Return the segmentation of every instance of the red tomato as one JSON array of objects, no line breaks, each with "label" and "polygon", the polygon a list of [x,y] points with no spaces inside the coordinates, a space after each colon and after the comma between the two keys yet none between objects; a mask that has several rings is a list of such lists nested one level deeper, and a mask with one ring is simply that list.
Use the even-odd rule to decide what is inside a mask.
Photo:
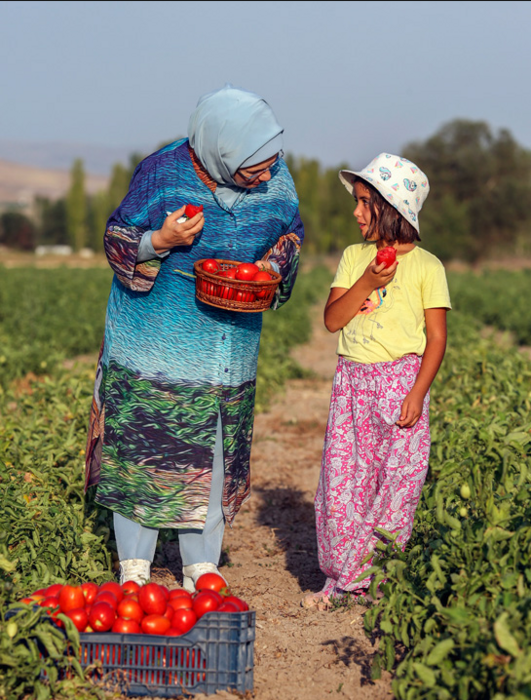
[{"label": "red tomato", "polygon": [[51,609],[59,607],[59,598],[56,596],[47,596],[42,600],[37,603],[41,607],[47,608]]},{"label": "red tomato", "polygon": [[236,279],[244,281],[251,281],[259,270],[258,266],[253,263],[241,263],[237,266],[236,273]]},{"label": "red tomato", "polygon": [[176,611],[173,617],[172,616],[171,626],[179,631],[183,634],[189,631],[195,624],[198,618],[196,614],[193,610],[184,608]]},{"label": "red tomato", "polygon": [[214,259],[207,259],[203,261],[202,265],[202,269],[210,273],[216,273],[219,271],[220,267],[218,261]]},{"label": "red tomato", "polygon": [[171,627],[167,630],[166,635],[167,636],[180,636],[184,633],[179,630],[173,627]]},{"label": "red tomato", "polygon": [[58,596],[61,612],[66,612],[71,609],[83,607],[85,603],[85,599],[83,591],[80,586],[76,586],[64,585],[61,589]]},{"label": "red tomato", "polygon": [[132,633],[141,633],[142,631],[140,624],[136,620],[132,619],[127,619],[120,617],[118,617],[113,624],[111,631],[115,633],[121,633],[125,634]]},{"label": "red tomato", "polygon": [[111,629],[116,618],[115,610],[106,602],[98,602],[93,605],[89,617],[89,623],[94,630],[98,632],[105,632]]},{"label": "red tomato", "polygon": [[81,584],[81,588],[84,594],[85,600],[85,604],[89,604],[89,605],[93,603],[98,592],[99,588],[96,583],[90,582],[86,582]]},{"label": "red tomato", "polygon": [[163,615],[166,609],[167,605],[165,594],[159,585],[155,583],[149,583],[142,586],[139,592],[139,602],[144,612],[148,615],[156,614],[157,615]]},{"label": "red tomato", "polygon": [[118,601],[116,596],[110,590],[99,591],[94,601],[94,604],[100,602],[105,602],[109,604],[115,611],[118,606]]},{"label": "red tomato", "polygon": [[245,291],[236,291],[235,297],[234,297],[236,301],[244,301],[246,302],[255,301],[256,297],[254,296],[256,295],[251,292]]},{"label": "red tomato", "polygon": [[245,601],[238,597],[231,595],[230,595],[225,598],[224,602],[229,602],[236,605],[238,608],[239,606],[240,611],[245,611],[249,610],[249,606],[248,605]]},{"label": "red tomato", "polygon": [[38,603],[43,600],[48,596],[35,593],[31,595],[22,599],[21,602],[27,604]]},{"label": "red tomato", "polygon": [[83,632],[87,626],[89,618],[87,612],[84,608],[76,608],[72,609],[65,613],[73,622],[75,626],[79,632]]},{"label": "red tomato", "polygon": [[235,604],[231,602],[224,601],[217,609],[216,611],[219,612],[241,612],[238,606]]},{"label": "red tomato", "polygon": [[63,588],[63,584],[53,584],[47,588],[45,592],[47,597],[48,596],[58,596],[59,591]]},{"label": "red tomato", "polygon": [[221,277],[229,279],[236,279],[236,272],[237,268],[236,267],[232,267],[225,270],[221,270],[216,274]]},{"label": "red tomato", "polygon": [[169,599],[172,600],[175,598],[186,597],[184,598],[188,598],[191,600],[192,596],[191,593],[181,588],[177,588],[179,589],[174,589],[169,591]]},{"label": "red tomato", "polygon": [[171,626],[171,621],[162,615],[152,614],[153,615],[148,615],[142,619],[141,628],[144,633],[158,635],[164,635]]},{"label": "red tomato", "polygon": [[121,586],[117,582],[111,581],[113,582],[107,582],[103,584],[99,587],[99,592],[108,591],[112,593],[116,596],[118,603],[122,600],[124,596],[124,592]]},{"label": "red tomato", "polygon": [[196,614],[198,619],[208,612],[215,611],[223,601],[223,597],[218,592],[208,589],[204,589],[194,596],[192,609]]},{"label": "red tomato", "polygon": [[197,591],[208,589],[216,591],[220,591],[227,588],[227,584],[221,575],[211,572],[213,573],[206,573],[200,576],[195,583],[195,587]]},{"label": "red tomato", "polygon": [[[253,281],[260,282],[267,281],[271,281],[271,275],[265,271],[261,270],[254,276]],[[269,288],[265,288],[260,291],[256,292],[257,298],[265,298],[269,294],[270,290]]]},{"label": "red tomato", "polygon": [[185,208],[184,216],[188,217],[189,219],[194,217],[197,214],[202,211],[203,211],[203,205],[199,205],[199,206],[191,204],[187,204]]},{"label": "red tomato", "polygon": [[168,605],[172,607],[174,611],[181,609],[192,609],[192,597],[185,597],[183,596],[178,598],[174,598],[168,601]]},{"label": "red tomato", "polygon": [[163,593],[167,601],[169,598],[169,590],[165,585],[159,584],[159,586]]},{"label": "red tomato", "polygon": [[140,585],[134,581],[126,581],[122,586],[122,590],[124,594],[124,596],[127,596],[131,594],[137,594],[140,588]]},{"label": "red tomato", "polygon": [[139,603],[131,599],[125,598],[118,604],[117,612],[118,616],[125,619],[135,620],[136,622],[140,623],[140,622],[144,616],[144,612],[141,607]]},{"label": "red tomato", "polygon": [[396,260],[396,250],[393,246],[389,246],[378,250],[376,258],[376,262],[378,265],[384,262],[386,268],[390,267]]}]

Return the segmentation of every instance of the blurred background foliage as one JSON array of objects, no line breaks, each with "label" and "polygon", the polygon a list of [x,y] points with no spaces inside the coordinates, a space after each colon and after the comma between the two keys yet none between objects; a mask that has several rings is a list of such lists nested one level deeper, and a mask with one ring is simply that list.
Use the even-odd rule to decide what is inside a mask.
[{"label": "blurred background foliage", "polygon": [[[444,125],[427,140],[406,144],[400,154],[415,162],[429,176],[431,191],[421,215],[422,245],[444,261],[459,260],[470,263],[501,257],[522,257],[531,255],[531,152],[520,146],[506,128],[494,132],[486,122],[457,119]],[[19,212],[6,211],[0,217],[0,245],[23,250],[33,250],[37,245],[68,244],[76,251],[86,247],[98,252],[103,251],[103,235],[107,219],[125,196],[134,168],[147,154],[133,153],[128,165],[116,164],[111,172],[108,189],[89,196],[85,190],[85,173],[83,163],[79,158],[72,166],[70,188],[65,198],[53,201],[39,197],[35,204],[35,216],[30,218]],[[301,215],[306,231],[305,251],[311,255],[325,255],[337,253],[356,240],[357,230],[352,217],[353,203],[338,179],[338,170],[354,166],[343,162],[332,168],[325,168],[316,160],[287,154],[286,159],[299,193]]]}]

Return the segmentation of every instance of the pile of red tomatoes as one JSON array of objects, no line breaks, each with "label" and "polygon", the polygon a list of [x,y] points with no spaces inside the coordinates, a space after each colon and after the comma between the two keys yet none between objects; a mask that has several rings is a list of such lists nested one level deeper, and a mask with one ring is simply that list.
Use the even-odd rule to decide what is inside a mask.
[{"label": "pile of red tomatoes", "polygon": [[196,592],[192,594],[182,589],[168,590],[165,586],[152,582],[141,586],[132,580],[121,585],[115,582],[108,582],[99,586],[91,581],[78,586],[55,584],[40,590],[23,599],[23,603],[37,605],[49,609],[51,617],[62,627],[62,621],[57,616],[62,613],[72,620],[79,632],[139,633],[169,636],[179,636],[189,631],[202,616],[209,612],[226,612],[231,613],[249,610],[247,603],[240,598],[232,595],[223,578],[216,573],[205,573],[196,582]]},{"label": "pile of red tomatoes", "polygon": [[[201,266],[204,271],[217,276],[223,279],[236,280],[247,282],[265,282],[273,280],[271,275],[266,271],[259,268],[256,264],[245,262],[240,263],[236,266],[224,269],[216,259],[208,259],[203,261]],[[216,296],[221,298],[247,302],[265,298],[269,291],[267,287],[253,291],[235,289],[234,287],[215,283],[203,280],[201,287],[202,291],[212,296]]]}]

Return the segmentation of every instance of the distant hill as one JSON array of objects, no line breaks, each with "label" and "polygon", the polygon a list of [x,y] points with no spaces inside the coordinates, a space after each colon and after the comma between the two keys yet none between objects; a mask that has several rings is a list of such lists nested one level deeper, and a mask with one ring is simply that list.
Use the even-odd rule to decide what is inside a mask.
[{"label": "distant hill", "polygon": [[[63,197],[68,190],[70,183],[70,170],[47,169],[0,160],[0,209],[14,205],[23,210],[30,209],[35,196],[47,197],[53,200]],[[86,190],[88,194],[92,194],[107,187],[109,178],[103,175],[86,174]]]}]

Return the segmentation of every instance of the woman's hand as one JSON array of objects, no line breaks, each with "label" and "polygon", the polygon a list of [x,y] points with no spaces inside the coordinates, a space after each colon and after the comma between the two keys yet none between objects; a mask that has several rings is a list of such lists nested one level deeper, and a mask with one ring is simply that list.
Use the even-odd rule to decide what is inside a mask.
[{"label": "woman's hand", "polygon": [[192,244],[196,236],[203,228],[205,222],[203,212],[200,212],[193,217],[181,223],[177,223],[179,218],[184,215],[185,205],[179,209],[169,214],[164,221],[162,228],[160,230],[153,232],[151,241],[154,249],[158,254],[165,252],[177,246],[188,246]]},{"label": "woman's hand", "polygon": [[415,391],[414,387],[406,397],[402,405],[401,413],[396,425],[402,428],[411,428],[416,424],[422,414],[424,397],[420,391]]}]

